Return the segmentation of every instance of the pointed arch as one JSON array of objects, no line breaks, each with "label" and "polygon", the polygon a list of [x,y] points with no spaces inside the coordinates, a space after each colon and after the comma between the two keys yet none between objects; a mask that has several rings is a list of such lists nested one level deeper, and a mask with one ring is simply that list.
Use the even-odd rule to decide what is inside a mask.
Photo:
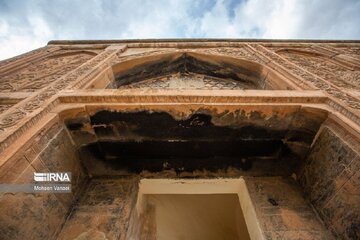
[{"label": "pointed arch", "polygon": [[[139,57],[123,61],[112,66],[112,70],[114,77],[113,81],[105,88],[132,88],[137,86],[141,87],[145,86],[151,88],[155,86],[151,84],[138,84],[151,80],[155,82],[164,80],[175,81],[176,79],[182,83],[189,80],[200,81],[199,79],[205,79],[219,85],[221,90],[223,86],[236,86],[237,89],[296,89],[293,83],[277,72],[264,65],[253,61],[220,55],[216,55],[183,51],[176,51],[168,53],[161,53]],[[204,85],[193,83],[200,89],[206,89]],[[177,77],[174,78],[174,73]]]}]

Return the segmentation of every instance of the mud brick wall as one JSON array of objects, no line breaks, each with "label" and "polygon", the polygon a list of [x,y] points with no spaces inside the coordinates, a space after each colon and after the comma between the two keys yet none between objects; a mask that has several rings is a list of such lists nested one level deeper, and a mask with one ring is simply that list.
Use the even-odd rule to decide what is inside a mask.
[{"label": "mud brick wall", "polygon": [[251,198],[254,205],[257,216],[264,234],[265,239],[287,240],[300,239],[311,239],[316,240],[329,239],[333,239],[331,234],[323,225],[312,208],[303,198],[301,189],[298,185],[295,180],[289,177],[246,177],[245,179],[249,192]]},{"label": "mud brick wall", "polygon": [[68,134],[62,125],[56,123],[40,131],[11,158],[5,164],[0,167],[0,182],[3,183],[25,184],[34,182],[33,177],[34,172],[72,172],[72,193],[40,193],[36,194],[26,193],[3,193],[0,197],[0,239],[4,240],[9,239],[54,239],[59,232],[71,208],[76,195],[85,176],[79,161],[76,150],[70,139]]},{"label": "mud brick wall", "polygon": [[59,240],[76,239],[98,239],[121,240],[129,239],[126,236],[129,226],[131,214],[135,204],[138,190],[138,180],[137,176],[132,178],[96,178],[92,179],[87,183],[82,196],[79,201],[74,207],[61,232],[58,238]]},{"label": "mud brick wall", "polygon": [[304,190],[305,196],[315,208],[327,227],[336,235],[338,239],[360,239],[360,153],[359,155],[360,146],[356,143],[344,141],[336,128],[325,126],[320,131],[312,147],[299,176],[299,181]]}]

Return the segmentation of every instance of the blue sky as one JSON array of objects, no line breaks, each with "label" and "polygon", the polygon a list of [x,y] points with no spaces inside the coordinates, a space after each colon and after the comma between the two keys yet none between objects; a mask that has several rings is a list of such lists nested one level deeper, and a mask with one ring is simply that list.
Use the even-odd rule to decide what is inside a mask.
[{"label": "blue sky", "polygon": [[258,38],[281,39],[360,39],[360,0],[119,0],[115,1],[109,0],[0,0],[0,59],[5,59],[34,49],[45,45],[49,40],[62,39],[123,39],[146,38]]}]

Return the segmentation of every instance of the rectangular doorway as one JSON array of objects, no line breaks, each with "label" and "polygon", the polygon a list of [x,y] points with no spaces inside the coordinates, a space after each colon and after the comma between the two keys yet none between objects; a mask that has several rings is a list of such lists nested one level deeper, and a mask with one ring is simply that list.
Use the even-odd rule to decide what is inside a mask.
[{"label": "rectangular doorway", "polygon": [[137,207],[136,207],[139,217],[146,220],[141,227],[147,230],[146,235],[152,235],[146,239],[167,240],[197,240],[201,239],[212,240],[238,240],[263,239],[253,206],[250,199],[244,180],[240,179],[202,179],[195,180],[153,179],[142,179],[140,183],[138,196]]}]

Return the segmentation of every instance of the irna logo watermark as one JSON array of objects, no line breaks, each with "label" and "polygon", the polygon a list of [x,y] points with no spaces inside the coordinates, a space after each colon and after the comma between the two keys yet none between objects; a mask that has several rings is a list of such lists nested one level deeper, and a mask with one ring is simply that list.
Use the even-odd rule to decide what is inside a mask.
[{"label": "irna logo watermark", "polygon": [[48,173],[38,173],[34,172],[34,180],[37,182],[70,182],[71,180],[71,173],[69,172]]}]

